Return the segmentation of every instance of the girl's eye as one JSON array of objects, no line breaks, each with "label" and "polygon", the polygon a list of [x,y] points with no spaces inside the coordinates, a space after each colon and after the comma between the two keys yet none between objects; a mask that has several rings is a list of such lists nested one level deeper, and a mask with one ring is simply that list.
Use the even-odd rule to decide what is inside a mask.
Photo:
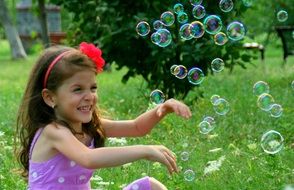
[{"label": "girl's eye", "polygon": [[97,87],[95,86],[94,85],[91,89],[92,92],[96,92],[97,91]]},{"label": "girl's eye", "polygon": [[76,88],[72,91],[77,92],[81,91],[81,88]]}]

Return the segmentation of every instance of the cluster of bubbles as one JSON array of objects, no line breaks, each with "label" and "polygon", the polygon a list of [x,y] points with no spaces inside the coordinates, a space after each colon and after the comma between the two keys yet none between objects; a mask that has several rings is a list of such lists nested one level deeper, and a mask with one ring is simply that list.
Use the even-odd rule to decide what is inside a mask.
[{"label": "cluster of bubbles", "polygon": [[[283,108],[280,104],[276,104],[273,97],[269,94],[270,89],[268,84],[263,81],[259,81],[254,84],[253,88],[253,92],[257,97],[258,95],[257,103],[258,107],[262,110],[268,112],[269,112],[272,117],[277,118],[281,116],[283,112]],[[274,130],[270,130],[270,131],[264,133],[261,138],[261,146],[264,151],[265,152],[269,154],[275,154],[279,152],[283,147],[283,145],[284,139],[280,133]]]},{"label": "cluster of bubbles", "polygon": [[214,118],[210,116],[205,116],[201,122],[200,122],[198,126],[199,128],[200,133],[205,134],[207,134],[212,131],[215,127],[215,123],[216,123]]},{"label": "cluster of bubbles", "polygon": [[205,76],[203,72],[200,68],[194,67],[192,68],[188,71],[186,67],[182,65],[172,65],[170,68],[170,70],[171,74],[175,76],[175,77],[179,79],[183,79],[187,77],[188,81],[192,84],[194,85],[198,85],[202,83],[204,79],[204,75]]},{"label": "cluster of bubbles", "polygon": [[[173,11],[166,11],[161,14],[159,19],[154,21],[152,24],[154,31],[155,32],[151,32],[152,28],[150,27],[149,23],[145,21],[141,21],[137,24],[136,29],[138,35],[142,36],[146,36],[150,33],[151,42],[160,47],[166,47],[171,44],[172,40],[172,36],[168,28],[172,26],[176,22],[180,23],[179,34],[182,40],[188,40],[200,38],[206,33],[214,36],[214,40],[215,44],[221,46],[227,43],[229,39],[233,41],[237,41],[242,39],[245,35],[246,31],[245,27],[240,21],[234,21],[230,22],[224,32],[221,32],[224,26],[220,16],[214,15],[208,15],[206,12],[205,7],[201,5],[202,1],[190,0],[192,7],[191,16],[195,19],[189,22],[189,15],[185,10],[184,6],[180,3],[176,3],[173,7]],[[226,13],[232,11],[234,7],[234,4],[232,0],[219,0],[219,6],[220,10]],[[244,1],[244,6],[246,3]],[[200,20],[203,19],[203,22]]]},{"label": "cluster of bubbles", "polygon": [[[186,169],[184,172],[184,179],[187,181],[192,181],[194,180],[196,175],[194,171],[195,170],[190,169]],[[183,151],[180,155],[181,160],[186,162],[188,161],[190,157],[190,153],[186,151]]]},{"label": "cluster of bubbles", "polygon": [[227,114],[230,110],[230,106],[229,102],[225,99],[221,97],[218,95],[212,95],[210,99],[213,106],[214,110],[218,115],[222,115],[222,116]]},{"label": "cluster of bubbles", "polygon": [[269,93],[270,89],[268,83],[267,83],[263,81],[259,81],[255,83],[253,87],[253,93],[257,96],[258,96],[257,102],[257,106],[262,110],[267,112],[273,117],[277,118],[281,116],[283,112],[283,109],[281,105],[276,103],[275,102],[274,98]]},{"label": "cluster of bubbles", "polygon": [[288,19],[288,15],[287,11],[283,10],[279,10],[281,11],[278,11],[276,17],[277,15],[277,20],[280,22],[284,22]]}]

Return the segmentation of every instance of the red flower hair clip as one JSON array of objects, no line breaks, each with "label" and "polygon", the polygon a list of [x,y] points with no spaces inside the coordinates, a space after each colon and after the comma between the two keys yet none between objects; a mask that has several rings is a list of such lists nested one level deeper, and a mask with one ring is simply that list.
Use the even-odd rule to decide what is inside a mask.
[{"label": "red flower hair clip", "polygon": [[95,64],[97,68],[97,72],[101,72],[103,71],[103,67],[105,64],[105,60],[101,57],[102,53],[102,52],[99,48],[95,47],[95,45],[91,43],[82,42],[79,46],[79,50],[90,58]]}]

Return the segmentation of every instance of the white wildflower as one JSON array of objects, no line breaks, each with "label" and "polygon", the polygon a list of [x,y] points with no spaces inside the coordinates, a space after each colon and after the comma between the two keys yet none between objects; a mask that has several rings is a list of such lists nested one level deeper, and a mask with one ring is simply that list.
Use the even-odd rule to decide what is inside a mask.
[{"label": "white wildflower", "polygon": [[115,183],[113,182],[108,182],[100,181],[95,183],[99,185],[106,186],[112,185]]},{"label": "white wildflower", "polygon": [[210,161],[208,161],[207,165],[208,166],[204,168],[204,175],[206,175],[216,171],[220,169],[221,166],[223,161],[225,160],[225,156],[221,156],[218,160]]},{"label": "white wildflower", "polygon": [[130,163],[127,163],[122,166],[123,168],[127,168],[132,165],[131,161]]},{"label": "white wildflower", "polygon": [[127,144],[127,140],[124,138],[108,138],[109,143],[112,145],[117,145],[120,144],[118,145],[123,145]]}]

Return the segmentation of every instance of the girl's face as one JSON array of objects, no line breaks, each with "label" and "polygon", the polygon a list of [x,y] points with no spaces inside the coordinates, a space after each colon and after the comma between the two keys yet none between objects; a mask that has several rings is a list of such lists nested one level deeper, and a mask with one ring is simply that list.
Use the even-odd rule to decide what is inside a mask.
[{"label": "girl's face", "polygon": [[78,72],[71,77],[65,80],[61,86],[57,90],[54,96],[56,105],[55,112],[58,119],[61,119],[67,122],[76,129],[80,127],[82,123],[87,123],[91,121],[93,112],[97,101],[97,96],[96,91],[97,93],[96,75],[92,70],[88,70]]}]

